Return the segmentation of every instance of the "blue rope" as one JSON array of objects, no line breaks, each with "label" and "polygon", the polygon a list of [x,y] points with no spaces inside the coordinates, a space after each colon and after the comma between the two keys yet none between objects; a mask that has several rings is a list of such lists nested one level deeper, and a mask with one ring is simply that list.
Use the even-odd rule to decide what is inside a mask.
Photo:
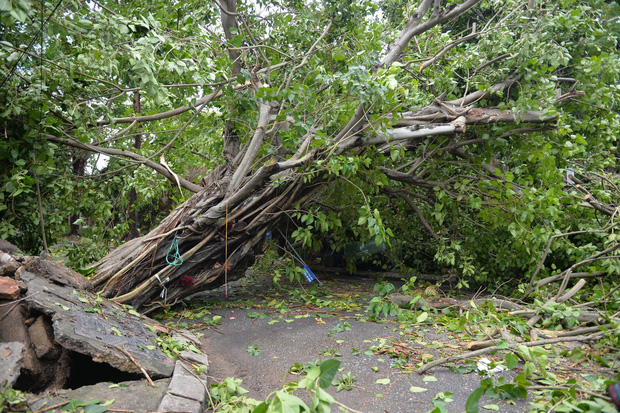
[{"label": "blue rope", "polygon": [[166,260],[169,265],[178,266],[183,265],[183,260],[179,252],[177,236],[176,232],[166,256]]}]

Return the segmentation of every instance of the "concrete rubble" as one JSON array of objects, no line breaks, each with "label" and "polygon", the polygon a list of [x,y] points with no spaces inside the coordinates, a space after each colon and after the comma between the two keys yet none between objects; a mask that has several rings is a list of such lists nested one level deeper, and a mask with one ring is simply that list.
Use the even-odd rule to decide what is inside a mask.
[{"label": "concrete rubble", "polygon": [[206,354],[185,350],[180,355],[180,360],[171,360],[161,349],[157,342],[172,335],[173,340],[189,344],[200,350],[200,341],[189,331],[176,332],[136,312],[132,308],[107,300],[92,292],[88,279],[59,263],[41,257],[26,257],[4,240],[0,241],[0,284],[0,391],[12,388],[32,393],[28,402],[30,410],[60,411],[68,400],[112,400],[107,408],[139,412],[143,411],[204,412],[207,394],[206,368],[198,369],[199,365],[209,366]]}]

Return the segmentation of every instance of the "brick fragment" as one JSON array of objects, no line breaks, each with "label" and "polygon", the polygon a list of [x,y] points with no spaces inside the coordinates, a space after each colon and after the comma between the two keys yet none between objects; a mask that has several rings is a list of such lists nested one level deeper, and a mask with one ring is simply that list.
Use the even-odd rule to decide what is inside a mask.
[{"label": "brick fragment", "polygon": [[13,279],[6,277],[0,277],[0,299],[7,300],[14,300],[18,298],[20,293],[19,287],[17,283]]}]

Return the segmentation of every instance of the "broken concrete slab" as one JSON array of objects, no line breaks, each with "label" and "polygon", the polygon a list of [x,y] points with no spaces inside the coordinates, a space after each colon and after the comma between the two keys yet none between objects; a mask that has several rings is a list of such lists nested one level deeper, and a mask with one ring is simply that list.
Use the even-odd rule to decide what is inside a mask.
[{"label": "broken concrete slab", "polygon": [[153,378],[169,377],[173,373],[174,363],[157,347],[157,335],[146,326],[158,325],[155,321],[142,316],[120,305],[111,302],[91,293],[76,290],[70,287],[56,284],[50,280],[23,271],[21,277],[28,285],[28,296],[24,298],[28,306],[47,315],[52,320],[55,339],[65,348],[91,357],[94,361],[106,363],[117,369],[125,372],[141,374],[140,367],[124,354],[123,350],[130,354],[146,371]]},{"label": "broken concrete slab", "polygon": [[189,413],[203,413],[202,405],[198,402],[194,400],[183,397],[166,394],[163,398],[159,406],[158,411],[161,412]]},{"label": "broken concrete slab", "polygon": [[204,365],[208,367],[208,358],[207,354],[203,353],[196,353],[192,351],[188,350],[183,350],[179,355],[181,359],[189,362],[198,366]]},{"label": "broken concrete slab", "polygon": [[176,396],[183,397],[197,401],[202,405],[204,404],[206,398],[207,388],[207,383],[200,379],[189,370],[181,361],[176,361],[175,369],[167,393]]},{"label": "broken concrete slab", "polygon": [[[139,314],[130,307],[121,305],[84,290],[85,278],[55,263],[38,258],[18,257],[15,261],[20,265],[8,279],[18,285],[18,293],[0,307],[0,341],[19,341],[20,351],[16,363],[9,357],[14,351],[0,347],[0,369],[13,375],[3,381],[16,389],[33,391],[54,390],[53,395],[34,398],[30,406],[48,411],[57,411],[67,406],[68,399],[88,401],[103,398],[111,401],[105,406],[128,411],[152,411],[156,410],[202,412],[207,396],[207,379],[204,368],[208,363],[207,357],[198,350],[201,346],[200,340],[189,331],[170,331],[167,327]],[[158,340],[169,340],[168,334],[188,347],[181,355],[184,364],[170,360],[158,344]],[[157,391],[147,387],[144,380],[129,382],[125,385],[105,384],[88,385],[99,381],[140,379],[144,370],[151,378],[173,377],[159,382]],[[110,389],[131,388],[129,397],[107,396],[106,387]],[[76,390],[70,391],[58,389],[80,387]]]},{"label": "broken concrete slab", "polygon": [[[113,401],[106,407],[120,411],[143,413],[156,411],[168,387],[170,378],[155,381],[155,387],[150,386],[146,380],[115,383],[100,383],[73,390],[61,390],[46,394],[29,396],[29,405],[32,411],[41,411],[47,408],[46,412],[60,412],[67,408],[67,401],[72,400],[86,402],[97,400],[102,400],[99,404]],[[58,408],[48,409],[53,406]]]},{"label": "broken concrete slab", "polygon": [[3,239],[0,239],[0,251],[2,251],[13,255],[18,254],[23,254],[21,250],[18,247],[11,243]]},{"label": "broken concrete slab", "polygon": [[89,280],[80,274],[61,264],[48,259],[42,259],[38,257],[31,257],[26,260],[24,268],[27,271],[38,275],[36,276],[47,278],[55,283],[75,288],[81,291],[92,291],[92,286]]},{"label": "broken concrete slab", "polygon": [[34,348],[36,356],[41,359],[55,359],[60,355],[61,349],[58,345],[54,343],[54,333],[51,324],[43,318],[45,316],[39,316],[30,327],[28,327],[29,336]]},{"label": "broken concrete slab", "polygon": [[19,376],[24,358],[25,347],[22,343],[16,342],[10,342],[8,343],[0,343],[0,391],[3,391],[13,387],[14,384]]}]

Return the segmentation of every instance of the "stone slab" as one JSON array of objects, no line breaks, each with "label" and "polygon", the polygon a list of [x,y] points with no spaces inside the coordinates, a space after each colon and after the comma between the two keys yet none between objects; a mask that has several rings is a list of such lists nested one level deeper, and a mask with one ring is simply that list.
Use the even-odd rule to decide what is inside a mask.
[{"label": "stone slab", "polygon": [[7,253],[12,254],[23,254],[21,250],[16,246],[9,242],[3,239],[0,239],[0,250]]},{"label": "stone slab", "polygon": [[202,413],[202,405],[198,402],[194,400],[189,399],[182,397],[166,394],[163,398],[158,408],[158,412],[164,412],[187,413]]},{"label": "stone slab", "polygon": [[25,300],[30,307],[42,312],[52,319],[55,339],[65,348],[91,357],[94,361],[106,363],[122,371],[141,374],[139,367],[124,354],[119,348],[123,349],[133,356],[152,378],[170,377],[174,368],[174,363],[160,349],[156,342],[157,334],[145,326],[157,325],[155,321],[143,316],[132,315],[121,306],[90,293],[76,290],[72,287],[57,284],[48,279],[23,272],[21,276],[28,286],[28,296]]},{"label": "stone slab", "polygon": [[16,342],[11,342],[7,343],[0,343],[0,391],[3,391],[9,388],[11,388],[19,376],[24,358],[24,353],[25,347],[22,343]]},{"label": "stone slab", "polygon": [[[108,383],[101,383],[72,390],[57,390],[50,394],[29,395],[29,405],[33,411],[42,410],[69,400],[75,400],[86,402],[97,399],[104,401],[114,400],[107,408],[122,411],[132,411],[136,413],[156,412],[171,380],[168,378],[155,381],[156,387],[151,387],[146,380],[129,381],[116,384]],[[61,412],[64,406],[57,409],[48,410],[48,412]]]},{"label": "stone slab", "polygon": [[26,262],[24,266],[25,270],[37,274],[37,276],[46,278],[55,283],[75,288],[81,291],[93,290],[90,282],[87,278],[73,270],[57,262],[47,259],[42,259],[38,257],[30,257]]},{"label": "stone slab", "polygon": [[189,362],[192,363],[199,365],[204,365],[208,367],[208,363],[209,363],[207,354],[203,353],[197,353],[187,350],[183,350],[180,354],[180,358]]},{"label": "stone slab", "polygon": [[205,403],[207,384],[186,370],[181,361],[177,361],[170,385],[167,392],[172,395],[194,400],[200,403],[201,406]]},{"label": "stone slab", "polygon": [[29,328],[28,328],[30,339],[34,347],[35,353],[38,358],[44,358],[48,359],[57,358],[60,353],[60,349],[54,342],[54,336],[51,324],[46,321],[43,316],[39,316]]}]

